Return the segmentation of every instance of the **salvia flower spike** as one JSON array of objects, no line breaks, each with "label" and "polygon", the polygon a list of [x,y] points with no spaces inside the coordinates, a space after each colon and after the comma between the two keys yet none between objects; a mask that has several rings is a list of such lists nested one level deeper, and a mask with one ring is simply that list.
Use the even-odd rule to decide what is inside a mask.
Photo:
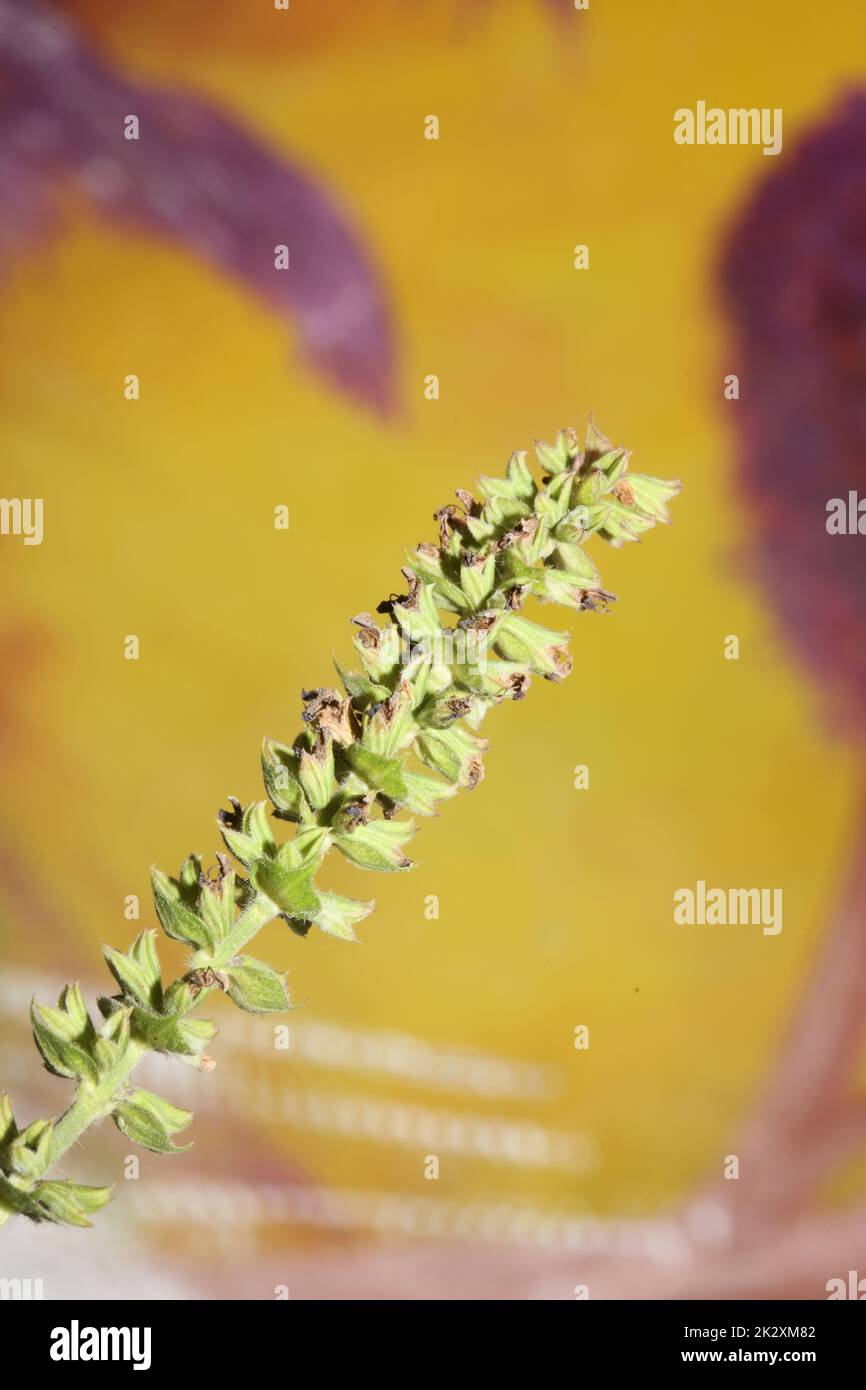
[{"label": "salvia flower spike", "polygon": [[435,514],[438,537],[409,551],[403,571],[406,591],[355,617],[356,669],[336,668],[341,687],[303,690],[302,730],[292,744],[266,738],[261,753],[266,799],[244,806],[232,797],[217,818],[225,846],[210,869],[192,854],[174,877],[152,870],[155,913],[165,934],[189,948],[186,973],[169,984],[163,981],[155,929],[143,931],[125,952],[106,946],[103,952],[116,990],[97,1000],[98,1015],[91,1014],[77,985],[65,986],[55,1008],[32,1001],[30,1022],[46,1069],[75,1083],[71,1103],[57,1120],[38,1120],[19,1130],[8,1097],[0,1092],[0,1226],[14,1215],[86,1227],[111,1190],[48,1177],[54,1165],[92,1124],[110,1116],[126,1138],[158,1154],[175,1153],[188,1146],[174,1142],[193,1117],[166,1099],[131,1085],[132,1072],[146,1053],[156,1050],[204,1071],[215,1065],[206,1051],[216,1027],[192,1014],[215,989],[248,1013],[280,1013],[291,1006],[283,974],[244,949],[261,928],[276,917],[304,936],[313,928],[350,942],[374,903],[341,896],[322,887],[319,870],[331,849],[364,871],[401,872],[412,866],[408,853],[417,818],[436,814],[442,802],[481,780],[486,742],[480,731],[487,712],[503,701],[524,699],[533,675],[558,682],[572,669],[566,633],[538,624],[521,610],[533,598],[583,612],[604,611],[613,601],[584,545],[594,534],[619,547],[667,518],[666,505],[681,485],[630,473],[628,452],[614,447],[590,424],[583,448],[573,429],[535,447],[539,468],[531,468],[524,453],[513,454],[503,478],[481,478],[477,496],[463,489]]}]

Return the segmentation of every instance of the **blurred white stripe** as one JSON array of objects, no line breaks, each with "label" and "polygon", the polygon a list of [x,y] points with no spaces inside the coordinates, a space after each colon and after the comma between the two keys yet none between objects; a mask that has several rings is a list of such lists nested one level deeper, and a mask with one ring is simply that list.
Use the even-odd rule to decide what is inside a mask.
[{"label": "blurred white stripe", "polygon": [[363,1230],[406,1238],[499,1243],[563,1248],[590,1254],[643,1258],[649,1255],[678,1260],[688,1258],[688,1244],[678,1239],[675,1225],[649,1220],[603,1221],[597,1218],[503,1202],[469,1202],[426,1196],[413,1197],[384,1191],[266,1184],[220,1183],[201,1181],[130,1183],[126,1196],[142,1224],[200,1224],[209,1228],[226,1227],[247,1231],[285,1224],[337,1230]]},{"label": "blurred white stripe", "polygon": [[[564,1093],[562,1070],[550,1063],[534,1063],[497,1056],[475,1049],[449,1047],[427,1042],[415,1036],[394,1031],[353,1028],[343,1024],[310,1017],[301,1019],[296,1012],[289,1023],[290,1053],[294,1060],[316,1067],[392,1077],[423,1087],[436,1088],[493,1099],[546,1100]],[[6,969],[0,979],[0,1013],[17,1021],[25,1019],[30,998],[35,994],[42,1002],[54,1002],[65,981],[47,977],[36,979],[22,970]],[[237,1013],[227,1016],[221,1010],[220,1033],[234,1052],[265,1058],[285,1059],[286,1053],[275,1050],[273,1027],[263,1018],[252,1019]],[[99,987],[84,987],[91,998],[107,989],[107,983]]]}]

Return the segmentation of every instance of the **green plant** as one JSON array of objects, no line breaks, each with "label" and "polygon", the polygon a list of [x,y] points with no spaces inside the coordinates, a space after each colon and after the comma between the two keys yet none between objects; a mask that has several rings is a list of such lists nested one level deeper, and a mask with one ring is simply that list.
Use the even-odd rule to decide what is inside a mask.
[{"label": "green plant", "polygon": [[[582,543],[594,533],[617,547],[667,518],[666,505],[680,484],[627,473],[628,457],[590,426],[582,453],[574,430],[562,431],[554,445],[536,445],[543,478],[537,482],[522,453],[513,454],[504,479],[481,479],[482,501],[458,489],[458,503],[438,510],[439,544],[419,544],[403,570],[408,592],[378,606],[390,621],[383,628],[366,612],[354,618],[360,670],[338,670],[345,691],[325,688],[302,692],[304,729],[292,745],[266,740],[261,754],[267,800],[243,807],[234,798],[218,818],[225,845],[247,874],[239,875],[224,852],[207,873],[199,856],[188,857],[176,878],[152,871],[155,910],[165,934],[189,948],[188,968],[181,977],[163,986],[154,930],[143,930],[126,953],[103,948],[118,992],[98,999],[101,1021],[94,1025],[77,984],[65,987],[55,1009],[32,1003],[30,1021],[46,1069],[75,1083],[71,1103],[57,1120],[39,1120],[18,1132],[8,1097],[0,1096],[0,1225],[14,1215],[84,1226],[111,1191],[45,1176],[89,1126],[110,1115],[127,1138],[157,1153],[179,1152],[173,1139],[193,1117],[152,1093],[130,1086],[136,1064],[152,1049],[207,1071],[214,1064],[204,1051],[216,1027],[191,1015],[214,990],[224,991],[243,1010],[264,1014],[285,1011],[290,1002],[282,974],[243,952],[258,931],[277,916],[302,935],[313,927],[348,940],[373,906],[321,889],[315,876],[331,847],[363,870],[398,871],[411,867],[404,851],[414,824],[400,814],[432,815],[440,801],[480,781],[485,743],[477,731],[488,709],[507,699],[523,699],[533,674],[560,681],[572,668],[565,634],[542,627],[520,611],[529,596],[586,612],[605,608],[612,601]],[[295,824],[294,834],[278,842],[274,826]]]}]

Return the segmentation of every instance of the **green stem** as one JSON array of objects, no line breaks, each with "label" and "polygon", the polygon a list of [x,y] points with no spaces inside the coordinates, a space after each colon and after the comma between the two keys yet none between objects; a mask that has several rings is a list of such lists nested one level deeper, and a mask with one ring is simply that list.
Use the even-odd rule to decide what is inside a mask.
[{"label": "green stem", "polygon": [[73,1101],[54,1126],[50,1153],[49,1166],[54,1164],[80,1137],[90,1125],[106,1117],[110,1112],[118,1090],[123,1084],[148,1050],[147,1045],[132,1038],[119,1064],[104,1076],[96,1087],[84,1084],[78,1087]]},{"label": "green stem", "polygon": [[203,954],[201,961],[194,957],[193,968],[205,962],[216,968],[225,968],[232,960],[265,925],[279,915],[280,909],[266,894],[258,893],[256,897],[234,924],[231,930],[218,945],[216,951],[206,958]]}]

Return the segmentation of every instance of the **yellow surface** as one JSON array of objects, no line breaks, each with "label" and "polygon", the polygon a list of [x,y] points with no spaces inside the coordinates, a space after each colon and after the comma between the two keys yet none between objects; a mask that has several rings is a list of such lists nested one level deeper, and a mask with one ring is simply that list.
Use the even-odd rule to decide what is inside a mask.
[{"label": "yellow surface", "polygon": [[[37,929],[32,903],[7,892],[8,953],[18,962],[86,975],[101,940],[124,942],[123,896],[147,893],[147,868],[219,846],[211,817],[228,793],[257,798],[259,738],[295,736],[301,687],[331,681],[330,652],[351,653],[348,618],[397,586],[402,545],[430,535],[432,510],[520,448],[594,412],[600,427],[633,449],[635,469],[685,480],[671,526],[618,553],[597,547],[605,583],[621,597],[611,618],[575,617],[575,674],[563,687],[536,683],[527,702],[491,716],[487,780],[420,828],[413,875],[374,877],[328,862],[333,885],[379,902],[356,947],[268,928],[261,954],[290,967],[294,991],[315,1015],[561,1066],[567,1093],[520,1113],[595,1136],[602,1161],[585,1179],[461,1160],[449,1163],[439,1190],[461,1197],[517,1192],[604,1211],[654,1207],[715,1166],[759,1080],[822,929],[855,785],[843,749],[824,740],[813,695],[778,645],[771,612],[738,572],[751,527],[732,483],[734,404],[721,399],[727,345],[711,282],[720,235],[756,181],[778,165],[753,148],[680,148],[672,142],[673,109],[696,102],[784,107],[785,147],[866,69],[862,6],[843,2],[821,15],[810,3],[601,4],[557,22],[534,4],[471,6],[463,23],[431,6],[408,20],[393,6],[297,5],[247,22],[243,5],[196,7],[203,33],[153,6],[127,15],[82,5],[88,22],[130,72],[207,92],[329,183],[352,211],[383,269],[398,315],[404,418],[388,425],[362,413],[298,364],[282,324],[243,292],[179,250],[119,231],[70,204],[57,239],[18,258],[0,296],[3,492],[45,496],[45,544],[35,549],[2,539],[4,677],[4,852],[41,876],[43,905],[69,928],[64,939]],[[274,1142],[323,1182],[419,1192],[422,1158],[388,1146],[283,1130]],[[775,939],[754,928],[675,928],[672,892],[696,882],[783,887],[786,925]],[[383,1080],[351,1083],[378,1096],[411,1094]],[[126,373],[141,375],[141,401],[122,399]],[[591,790],[573,790],[574,764],[590,765]],[[423,376],[440,375],[441,400],[423,400]],[[421,138],[427,113],[441,118],[439,143]],[[273,530],[275,504],[290,506],[289,533]],[[122,659],[127,633],[140,636],[141,661]],[[577,242],[590,245],[590,271],[571,266]],[[740,662],[723,660],[723,638],[740,636]],[[590,1025],[590,1052],[573,1051],[573,1030]],[[424,896],[440,895],[441,919],[425,921]]]}]

